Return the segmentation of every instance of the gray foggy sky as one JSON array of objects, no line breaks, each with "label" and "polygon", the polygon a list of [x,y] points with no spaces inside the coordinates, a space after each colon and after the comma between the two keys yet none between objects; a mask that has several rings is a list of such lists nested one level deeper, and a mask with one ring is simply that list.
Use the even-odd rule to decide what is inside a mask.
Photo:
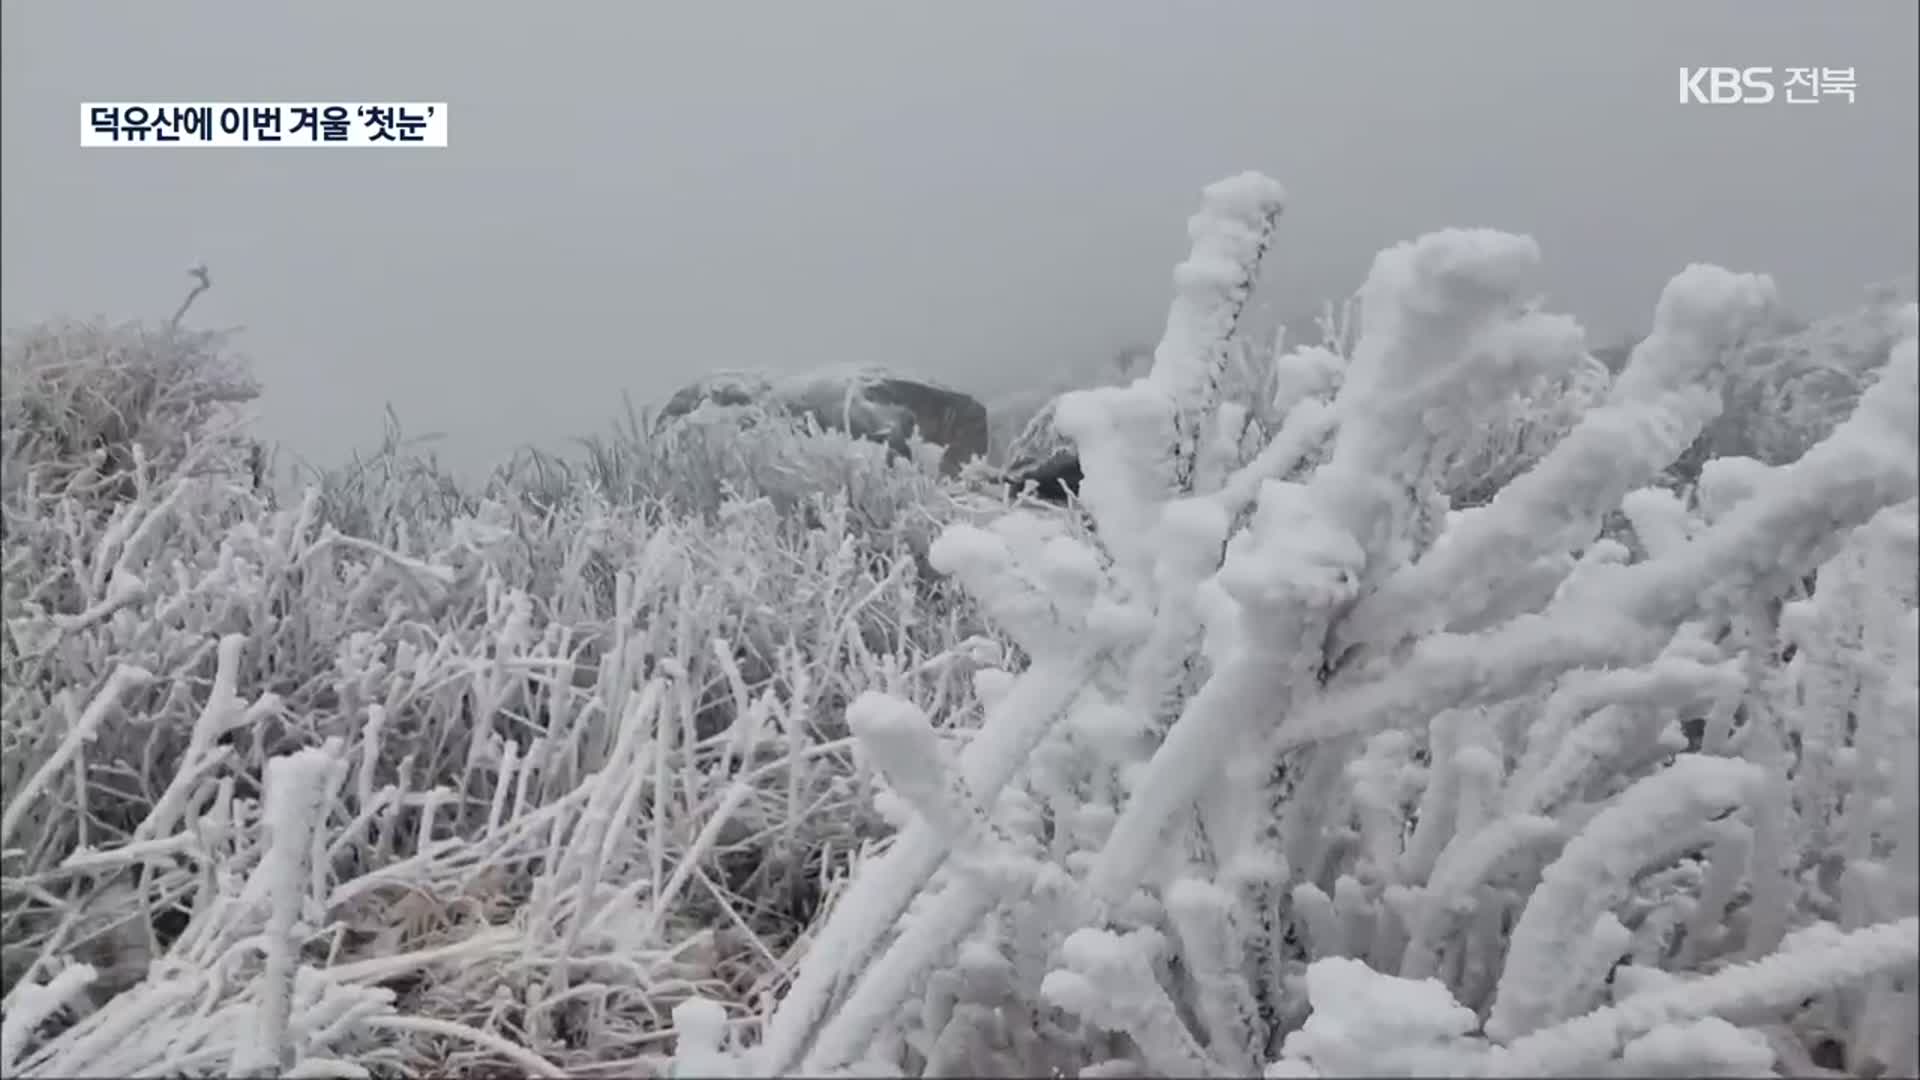
[{"label": "gray foggy sky", "polygon": [[[464,469],[604,427],[626,389],[644,404],[710,368],[878,363],[939,377],[989,396],[1157,335],[1200,186],[1253,167],[1281,179],[1293,198],[1269,271],[1272,309],[1291,314],[1357,286],[1375,250],[1437,226],[1485,225],[1532,233],[1544,247],[1552,300],[1604,338],[1642,327],[1664,279],[1693,259],[1773,273],[1794,309],[1814,314],[1851,301],[1865,283],[1910,271],[1917,257],[1916,6],[1911,0],[1355,3],[1072,0],[536,3],[103,3],[96,0],[5,0],[4,44],[4,322],[10,327],[55,313],[164,318],[183,294],[186,266],[207,261],[217,286],[194,311],[201,325],[239,324],[265,384],[265,432],[304,456],[330,462],[374,441],[389,401],[410,433],[445,432],[442,455]],[[382,100],[450,101],[448,151],[81,151],[76,144],[81,100]],[[1677,104],[1679,64],[1855,67],[1858,103],[1736,108]]]}]

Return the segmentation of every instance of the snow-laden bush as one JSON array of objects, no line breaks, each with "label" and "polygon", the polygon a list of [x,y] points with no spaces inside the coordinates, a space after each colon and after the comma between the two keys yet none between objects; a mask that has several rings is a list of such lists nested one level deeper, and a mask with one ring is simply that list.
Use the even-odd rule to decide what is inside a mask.
[{"label": "snow-laden bush", "polygon": [[223,469],[252,479],[260,448],[242,434],[239,407],[259,396],[259,388],[242,361],[227,353],[227,334],[145,325],[66,321],[32,327],[8,336],[0,367],[0,488],[11,501],[35,491],[69,491],[100,501],[129,497],[136,472],[134,453],[147,471],[170,474],[187,467],[203,472]]},{"label": "snow-laden bush", "polygon": [[[1540,254],[1531,239],[1490,230],[1445,230],[1381,253],[1362,292],[1358,334],[1330,380],[1325,349],[1284,359],[1295,393],[1280,427],[1250,455],[1219,393],[1241,312],[1282,207],[1277,185],[1251,174],[1209,188],[1151,373],[1130,385],[1076,394],[1058,412],[1082,452],[1088,534],[1024,511],[947,531],[932,553],[1032,660],[1022,673],[980,672],[986,719],[960,752],[941,745],[923,707],[879,693],[854,702],[849,722],[909,820],[886,849],[863,860],[756,1038],[733,1037],[690,1006],[680,1043],[685,1074],[820,1075],[1715,1075],[1914,1074],[1920,847],[1916,799],[1916,309],[1900,312],[1900,343],[1846,420],[1788,465],[1717,458],[1680,494],[1654,484],[1720,411],[1723,360],[1775,306],[1769,279],[1696,264],[1672,279],[1626,369],[1574,410],[1564,433],[1474,507],[1449,506],[1444,481],[1516,397],[1592,387],[1580,326],[1533,303]],[[1613,510],[1630,519],[1641,558],[1599,532]]]}]

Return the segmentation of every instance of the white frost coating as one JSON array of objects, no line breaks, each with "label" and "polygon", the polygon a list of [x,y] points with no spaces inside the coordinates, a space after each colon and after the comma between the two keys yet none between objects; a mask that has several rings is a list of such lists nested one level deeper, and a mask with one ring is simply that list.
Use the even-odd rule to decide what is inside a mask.
[{"label": "white frost coating", "polygon": [[1733,965],[1701,978],[1653,985],[1616,1004],[1515,1040],[1510,1046],[1494,1049],[1482,1075],[1510,1077],[1587,1074],[1616,1055],[1626,1042],[1668,1024],[1721,1014],[1766,1012],[1791,1008],[1808,998],[1898,971],[1911,971],[1920,960],[1920,918],[1908,917],[1840,934],[1802,950],[1782,951],[1756,962]]},{"label": "white frost coating", "polygon": [[851,994],[818,1033],[815,1044],[800,1065],[799,1071],[807,1075],[821,1075],[854,1062],[864,1053],[879,1028],[900,1004],[914,980],[988,914],[999,897],[974,874],[961,874],[907,921],[901,933],[864,973]]},{"label": "white frost coating", "polygon": [[1040,988],[1043,997],[1057,1007],[1078,1015],[1090,1013],[1099,1007],[1100,992],[1088,978],[1074,971],[1056,968],[1045,975]]},{"label": "white frost coating", "polygon": [[1726,1077],[1775,1077],[1775,1053],[1762,1032],[1739,1028],[1723,1019],[1713,1017],[1661,1026],[1627,1044],[1620,1055],[1620,1065],[1636,1078],[1673,1078],[1677,1080],[1703,1076]]},{"label": "white frost coating", "polygon": [[1710,523],[1717,521],[1754,493],[1763,483],[1773,468],[1753,458],[1729,456],[1711,459],[1704,463],[1696,487],[1696,496],[1702,516]]},{"label": "white frost coating", "polygon": [[1084,545],[1067,536],[1060,521],[1016,511],[1002,516],[987,529],[962,524],[950,526],[932,546],[928,557],[935,568],[961,582],[989,616],[1031,654],[1039,655],[1084,648],[1089,610],[1100,598],[1101,568],[1083,555]]},{"label": "white frost coating", "polygon": [[[698,496],[698,514],[625,506],[612,492],[548,492],[537,508],[508,496],[453,518],[405,515],[381,525],[383,541],[327,533],[319,498],[278,511],[235,485],[142,472],[130,496],[8,495],[8,584],[56,581],[57,611],[9,610],[9,716],[46,717],[31,757],[0,770],[31,782],[1,816],[10,878],[8,925],[45,947],[23,959],[0,1040],[21,1075],[175,1075],[230,1067],[293,956],[290,1075],[344,1068],[368,1029],[393,1042],[402,1072],[444,1056],[451,1041],[523,1072],[563,1071],[509,1041],[501,984],[546,986],[521,1026],[573,1066],[625,1060],[643,1069],[675,1047],[675,1034],[576,1005],[646,987],[680,1019],[676,1075],[1257,1075],[1308,1022],[1365,1074],[1812,1073],[1820,1039],[1857,1075],[1920,1075],[1910,1035],[1920,903],[1920,563],[1912,309],[1847,320],[1867,332],[1742,339],[1767,301],[1759,279],[1689,269],[1669,289],[1652,337],[1617,391],[1572,321],[1537,307],[1524,245],[1431,242],[1386,259],[1363,313],[1356,304],[1321,328],[1327,347],[1275,359],[1231,320],[1266,200],[1225,192],[1196,220],[1157,372],[1114,392],[1069,400],[1098,430],[1088,444],[1096,514],[876,473],[882,448],[765,425],[724,447],[704,431],[663,442],[751,469],[767,501],[743,501],[696,468],[646,475],[663,500]],[[293,876],[241,885],[285,831],[262,757],[200,735],[281,710],[250,697],[263,675],[288,694],[276,738],[342,739],[289,924]],[[1374,1030],[1406,1013],[1487,1016],[1506,960],[1552,963],[1532,1031],[1505,1045],[1443,1024],[1436,1039]],[[1737,811],[1688,790],[1626,833],[1688,740],[1765,772]],[[722,936],[683,937],[685,886],[723,837],[771,845],[772,866],[713,879]],[[776,907],[741,887],[817,876],[822,905],[791,955],[760,948]],[[22,1009],[62,967],[54,936],[98,959],[99,976],[68,1012],[30,1023]],[[1336,955],[1404,981],[1349,994],[1310,986],[1309,965]],[[159,963],[141,907],[178,896],[195,914]],[[923,527],[970,521],[932,561],[955,572],[957,596],[927,579]],[[869,796],[905,827],[879,843],[845,834]],[[1563,948],[1529,946],[1551,907],[1576,912]],[[1338,1050],[1269,1065],[1275,1075],[1339,1074]],[[802,529],[782,484],[832,481]],[[1570,838],[1612,829],[1622,850],[1561,861]],[[155,673],[88,702],[121,664]],[[650,675],[658,716],[623,708]]]},{"label": "white frost coating", "polygon": [[1341,418],[1330,459],[1312,476],[1311,487],[1326,519],[1359,542],[1365,561],[1361,584],[1372,585],[1419,555],[1433,538],[1446,507],[1438,502],[1427,467],[1441,441],[1471,420],[1471,402],[1486,393],[1490,373],[1476,369],[1480,358],[1466,348],[1476,334],[1517,308],[1540,257],[1532,239],[1493,230],[1440,231],[1380,253],[1361,292],[1364,325],[1335,404]]},{"label": "white frost coating", "polygon": [[[1276,753],[1338,735],[1370,731],[1473,701],[1498,700],[1537,680],[1576,667],[1616,666],[1648,660],[1659,648],[1661,633],[1703,607],[1711,610],[1762,584],[1782,566],[1810,566],[1830,539],[1866,522],[1882,508],[1914,497],[1920,454],[1920,345],[1910,338],[1900,344],[1849,419],[1799,461],[1770,473],[1763,488],[1684,548],[1664,558],[1626,566],[1594,566],[1590,574],[1591,593],[1606,603],[1558,603],[1545,615],[1516,618],[1485,634],[1437,634],[1418,644],[1385,679],[1314,699],[1289,717],[1271,747]],[[1504,658],[1498,668],[1485,665],[1488,655]]]},{"label": "white frost coating", "polygon": [[939,741],[924,711],[914,703],[886,693],[866,690],[849,703],[845,715],[850,730],[871,748],[885,763],[897,758],[936,759],[940,752]]},{"label": "white frost coating", "polygon": [[1281,481],[1317,448],[1335,427],[1338,415],[1329,404],[1318,400],[1308,400],[1290,409],[1279,433],[1244,466],[1229,476],[1212,498],[1229,518],[1237,516],[1256,499],[1261,485],[1269,480]]},{"label": "white frost coating", "polygon": [[690,998],[673,1007],[672,1015],[676,1036],[682,1049],[691,1047],[712,1051],[720,1049],[724,1041],[726,1032],[726,1016],[724,1007],[718,1003],[704,998]]},{"label": "white frost coating", "polygon": [[[1589,372],[1585,329],[1570,316],[1531,309],[1513,317],[1494,322],[1475,337],[1469,348],[1466,360],[1476,370],[1492,376],[1487,385],[1466,387],[1492,406],[1494,392],[1512,387],[1539,387],[1551,380]],[[1578,390],[1579,386],[1569,386],[1569,393]]]},{"label": "white frost coating", "polygon": [[1380,637],[1395,623],[1414,633],[1444,623],[1446,615],[1459,614],[1462,598],[1478,597],[1515,566],[1573,549],[1591,538],[1602,515],[1617,505],[1630,488],[1652,481],[1719,412],[1718,395],[1698,381],[1719,355],[1735,343],[1735,332],[1759,319],[1773,293],[1764,279],[1696,265],[1666,286],[1654,332],[1634,353],[1627,370],[1634,374],[1624,389],[1617,383],[1606,405],[1588,411],[1536,467],[1507,484],[1487,505],[1465,512],[1448,531],[1448,540],[1414,565],[1398,572],[1344,622],[1342,640]]},{"label": "white frost coating", "polygon": [[1222,587],[1244,608],[1281,609],[1297,599],[1314,608],[1331,606],[1344,599],[1359,568],[1363,553],[1355,538],[1316,513],[1311,491],[1298,484],[1270,481],[1263,484],[1254,516],[1247,528],[1230,542],[1227,557],[1218,577]]},{"label": "white frost coating", "polygon": [[1106,903],[1119,904],[1133,891],[1158,851],[1163,834],[1213,777],[1221,760],[1237,745],[1236,729],[1284,699],[1284,689],[1308,683],[1306,672],[1318,659],[1315,647],[1331,611],[1350,596],[1359,553],[1351,538],[1309,512],[1306,494],[1299,486],[1268,482],[1250,529],[1231,546],[1219,579],[1238,603],[1240,618],[1248,624],[1247,648],[1218,669],[1189,703],[1149,763],[1147,775],[1137,784],[1089,877],[1089,889]]},{"label": "white frost coating", "polygon": [[1048,978],[1053,989],[1049,999],[1063,1007],[1072,1006],[1083,1021],[1103,1029],[1127,1033],[1153,1074],[1173,1076],[1218,1075],[1227,1071],[1195,1040],[1166,991],[1153,975],[1153,960],[1164,951],[1165,941],[1154,930],[1137,930],[1124,935],[1086,927],[1067,936],[1061,946],[1061,957],[1077,980]]},{"label": "white frost coating", "polygon": [[1046,541],[1042,549],[1042,568],[1068,591],[1090,590],[1097,588],[1101,579],[1101,568],[1097,553],[1093,548],[1078,539],[1061,536]]},{"label": "white frost coating", "polygon": [[43,984],[26,984],[18,986],[10,996],[9,1007],[0,1022],[0,1070],[12,1074],[37,1029],[58,1010],[75,1002],[96,977],[96,970],[88,964],[70,964]]},{"label": "white frost coating", "polygon": [[[1540,251],[1532,238],[1490,229],[1444,229],[1380,252],[1360,293],[1363,313],[1362,335],[1347,366],[1338,400],[1344,405],[1364,400],[1377,408],[1406,394],[1411,400],[1443,390],[1425,386],[1441,366],[1474,366],[1478,358],[1460,351],[1472,334],[1521,301],[1539,267]],[[1445,331],[1452,340],[1425,348],[1414,336],[1428,330]],[[1487,387],[1450,386],[1444,393],[1462,393]]]},{"label": "white frost coating", "polygon": [[1682,550],[1669,557],[1622,569],[1610,584],[1624,592],[1617,602],[1647,621],[1676,619],[1686,607],[1755,586],[1782,564],[1813,563],[1835,533],[1863,524],[1883,508],[1915,497],[1920,472],[1920,345],[1911,337],[1896,347],[1880,376],[1845,422],[1798,461],[1767,474],[1760,488]]},{"label": "white frost coating", "polygon": [[1134,384],[1066,395],[1059,402],[1054,419],[1057,429],[1077,444],[1083,473],[1079,500],[1095,520],[1122,574],[1146,575],[1151,567],[1150,531],[1154,523],[1154,506],[1171,495],[1185,494],[1192,481],[1204,424],[1214,415],[1232,339],[1285,199],[1284,190],[1272,180],[1253,172],[1210,185],[1203,194],[1203,209],[1188,223],[1193,252],[1175,271],[1176,294],[1149,374]]},{"label": "white frost coating", "polygon": [[1141,750],[1149,729],[1142,714],[1123,705],[1100,702],[1086,702],[1071,712],[1068,723],[1075,734],[1116,764],[1131,762]]},{"label": "white frost coating", "polygon": [[[970,992],[1004,1011],[1021,1066],[1118,1072],[1128,1065],[1035,1009],[1050,999],[1099,1029],[1123,1030],[1147,1070],[1249,1074],[1299,1019],[1299,961],[1348,954],[1354,981],[1374,970],[1438,976],[1364,993],[1306,979],[1319,1054],[1284,1059],[1281,1073],[1470,1073],[1530,1059],[1602,1072],[1627,1054],[1646,1067],[1671,1067],[1666,1024],[1594,1026],[1605,1042],[1542,1041],[1565,1017],[1588,1012],[1620,957],[1711,968],[1748,941],[1713,924],[1737,894],[1748,851],[1788,867],[1810,847],[1780,829],[1834,828],[1862,852],[1837,883],[1757,876],[1749,912],[1765,953],[1821,888],[1852,922],[1882,916],[1908,895],[1885,888],[1896,847],[1881,702],[1898,695],[1860,688],[1860,735],[1822,766],[1850,810],[1837,816],[1796,791],[1773,818],[1747,798],[1777,777],[1789,734],[1814,729],[1778,711],[1808,687],[1823,623],[1798,626],[1802,671],[1778,664],[1769,602],[1824,560],[1846,531],[1913,495],[1914,423],[1887,393],[1863,398],[1854,421],[1796,467],[1762,475],[1720,470],[1750,490],[1687,503],[1652,488],[1720,408],[1714,380],[1773,302],[1766,279],[1692,266],[1668,284],[1652,334],[1619,379],[1595,376],[1577,324],[1534,308],[1532,241],[1480,229],[1445,232],[1382,255],[1365,294],[1361,336],[1335,335],[1351,364],[1282,365],[1265,390],[1298,406],[1288,418],[1213,403],[1243,273],[1266,241],[1222,200],[1193,221],[1194,255],[1175,272],[1176,306],[1152,373],[1132,385],[1068,396],[1055,415],[1081,442],[1086,516],[1017,514],[935,551],[1039,669],[1093,638],[1110,647],[1097,666],[1080,665],[1070,731],[1031,745],[1019,829],[1040,855],[1040,871],[969,853],[900,866],[936,868],[883,957],[841,955],[830,924],[808,961],[840,972],[814,996],[840,1011],[776,1017],[769,1038],[815,1048],[763,1066],[847,1067],[926,1035],[940,1070],[956,1069],[987,1034],[947,1003],[904,1032],[900,1005],[992,959]],[[1535,422],[1523,472],[1464,494],[1447,470],[1473,470],[1486,430],[1517,418]],[[1671,761],[1670,729],[1707,713],[1711,748],[1753,756]],[[1286,863],[1286,876],[1256,887],[1205,885],[1260,850]],[[879,719],[855,717],[861,742],[898,741],[896,757],[935,755]],[[1886,647],[1899,611],[1873,609],[1874,643],[1844,647],[1850,660]],[[1045,900],[1017,883],[1048,871],[1086,882]],[[1594,535],[1621,508],[1637,528],[1636,552]],[[1128,929],[1171,925],[1177,938],[1164,954]],[[1845,709],[1840,684],[1805,698],[1808,709]],[[1885,1009],[1885,986],[1868,984],[1854,1017]],[[1501,1051],[1473,1030],[1491,1005],[1490,1033],[1524,1052]],[[1742,1035],[1711,1053],[1744,1068]],[[1714,844],[1710,870],[1672,860]],[[1375,1032],[1426,1015],[1430,1031]],[[1256,446],[1233,441],[1257,413]],[[1738,740],[1728,731],[1736,702],[1747,711]],[[1339,383],[1331,404],[1299,397]],[[834,921],[874,917],[852,903]]]},{"label": "white frost coating", "polygon": [[[1463,310],[1490,310],[1523,296],[1540,264],[1540,250],[1533,238],[1487,228],[1449,228],[1433,232],[1378,253],[1360,294],[1366,333],[1383,324],[1434,316],[1450,317]],[[1420,372],[1395,366],[1403,356],[1373,352],[1363,364],[1357,357],[1348,374],[1349,384],[1357,377],[1372,381]]]},{"label": "white frost coating", "polygon": [[1247,937],[1235,931],[1235,895],[1221,886],[1195,878],[1179,878],[1166,891],[1166,908],[1175,928],[1188,972],[1200,990],[1198,1008],[1209,1054],[1239,1075],[1253,1071],[1257,1063],[1253,1032],[1258,1012],[1247,978]]},{"label": "white frost coating", "polygon": [[1597,772],[1627,767],[1620,755],[1635,749],[1647,726],[1645,709],[1683,705],[1705,708],[1720,700],[1730,700],[1744,688],[1745,676],[1737,660],[1705,665],[1687,655],[1686,643],[1678,638],[1660,658],[1642,667],[1569,676],[1554,692],[1529,738],[1527,753],[1518,764],[1504,804],[1510,813],[1557,814],[1574,791]]},{"label": "white frost coating", "polygon": [[1576,1016],[1584,1014],[1600,1003],[1605,994],[1609,974],[1632,949],[1633,932],[1611,912],[1603,912],[1597,919],[1580,950],[1570,961],[1568,978],[1563,982],[1563,992],[1555,1007],[1555,1016]]},{"label": "white frost coating", "polygon": [[1400,964],[1400,974],[1414,978],[1432,977],[1439,961],[1437,947],[1472,917],[1477,889],[1489,879],[1496,867],[1516,853],[1538,851],[1551,855],[1564,840],[1566,829],[1552,819],[1517,814],[1468,834],[1447,849],[1434,869]]},{"label": "white frost coating", "polygon": [[336,759],[324,749],[311,748],[269,761],[266,776],[267,851],[249,882],[249,890],[260,888],[267,897],[269,912],[264,933],[265,971],[258,1021],[233,1057],[235,1074],[246,1075],[263,1070],[283,1070],[292,1065],[292,1046],[287,1038],[299,955],[294,933],[308,889],[308,874],[320,804]]},{"label": "white frost coating", "polygon": [[1709,264],[1691,264],[1668,282],[1656,306],[1653,333],[1634,350],[1626,367],[1615,381],[1610,400],[1619,404],[1650,402],[1702,378],[1724,349],[1731,347],[1759,327],[1778,302],[1773,280],[1764,275],[1735,273]]},{"label": "white frost coating", "polygon": [[[818,958],[804,965],[767,1024],[757,1063],[770,1075],[792,1069],[828,1006],[828,1000],[848,976],[862,971],[883,935],[891,931],[914,898],[946,860],[949,853],[932,824],[918,823],[903,832],[886,854],[863,866],[809,953]],[[959,772],[976,797],[989,806],[1018,768],[1022,766],[1079,689],[1093,658],[1071,655],[1063,660],[1038,662],[989,713],[959,758]]]},{"label": "white frost coating", "polygon": [[1163,558],[1173,559],[1188,567],[1204,567],[1209,570],[1218,565],[1221,547],[1226,543],[1231,523],[1229,513],[1216,502],[1204,499],[1180,499],[1168,503],[1162,510],[1158,537]]},{"label": "white frost coating", "polygon": [[1017,678],[1013,673],[1003,668],[994,667],[982,669],[974,673],[971,680],[977,697],[981,700],[982,704],[990,708],[1003,699],[1011,689]]},{"label": "white frost coating", "polygon": [[848,725],[877,763],[894,792],[939,830],[943,842],[958,851],[984,841],[991,828],[985,806],[978,804],[951,767],[948,752],[933,729],[924,711],[914,703],[883,693],[867,691],[848,706]]},{"label": "white frost coating", "polygon": [[1210,211],[1243,221],[1251,221],[1279,211],[1284,204],[1286,193],[1282,185],[1261,173],[1250,170],[1209,184],[1203,191],[1204,204]]},{"label": "white frost coating", "polygon": [[1062,945],[1062,957],[1072,969],[1094,972],[1106,972],[1125,968],[1135,946],[1118,935],[1108,931],[1091,928],[1083,928],[1068,935]]},{"label": "white frost coating", "polygon": [[675,1077],[722,1079],[739,1075],[737,1061],[724,1049],[727,1038],[727,1019],[724,1007],[716,1002],[701,998],[690,998],[673,1007],[672,1017],[676,1042],[673,1065],[669,1075]]},{"label": "white frost coating", "polygon": [[1284,1040],[1283,1058],[1311,1066],[1320,1075],[1347,1076],[1384,1075],[1449,1074],[1447,1063],[1468,1061],[1468,1036],[1478,1024],[1473,1012],[1458,1004],[1438,979],[1404,979],[1377,972],[1355,959],[1335,957],[1315,961],[1307,968],[1306,985],[1313,1012],[1304,1025]]},{"label": "white frost coating", "polygon": [[1649,555],[1656,557],[1673,552],[1689,541],[1692,524],[1686,505],[1674,492],[1663,488],[1651,487],[1629,492],[1619,505]]},{"label": "white frost coating", "polygon": [[1006,557],[1007,548],[1004,540],[985,529],[968,525],[956,525],[945,530],[934,541],[929,550],[928,557],[933,568],[944,574],[955,575],[962,573],[965,568],[977,564],[995,565]]},{"label": "white frost coating", "polygon": [[1565,956],[1578,948],[1600,913],[1621,900],[1632,875],[1655,853],[1666,851],[1673,841],[1698,833],[1699,826],[1743,807],[1767,778],[1764,768],[1736,759],[1683,755],[1665,770],[1635,784],[1589,822],[1546,870],[1513,931],[1511,944],[1487,1026],[1489,1036],[1504,1042],[1529,1033],[1555,1018],[1550,1015],[1565,973]]}]

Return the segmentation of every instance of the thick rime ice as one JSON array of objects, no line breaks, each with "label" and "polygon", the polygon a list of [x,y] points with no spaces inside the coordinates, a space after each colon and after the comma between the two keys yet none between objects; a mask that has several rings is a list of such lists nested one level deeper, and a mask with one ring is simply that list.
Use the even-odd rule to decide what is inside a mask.
[{"label": "thick rime ice", "polygon": [[[953,528],[932,552],[1033,655],[1033,668],[995,701],[975,746],[1006,738],[1030,749],[1023,770],[994,771],[990,791],[1047,808],[1042,818],[977,803],[1002,830],[947,826],[956,811],[930,796],[898,848],[863,870],[770,1026],[759,1068],[857,1069],[890,1030],[878,984],[904,1001],[950,957],[993,943],[1014,973],[990,999],[1038,1026],[1021,1036],[947,1025],[917,1036],[1015,1070],[1046,1059],[1093,1071],[1305,1075],[1632,1071],[1757,1073],[1811,1053],[1792,1009],[1843,984],[1862,1060],[1889,1068],[1915,1059],[1884,1018],[1911,1004],[1920,847],[1912,787],[1867,763],[1915,752],[1914,692],[1886,681],[1916,634],[1911,583],[1881,597],[1848,588],[1892,569],[1914,541],[1916,414],[1912,308],[1876,380],[1799,460],[1772,465],[1741,456],[1695,461],[1677,486],[1672,469],[1723,415],[1729,360],[1779,324],[1772,281],[1707,265],[1686,266],[1662,291],[1651,332],[1615,377],[1588,355],[1580,326],[1537,305],[1540,251],[1531,239],[1485,229],[1441,231],[1381,253],[1358,297],[1357,333],[1338,350],[1312,346],[1275,359],[1265,440],[1222,455],[1252,414],[1219,396],[1243,301],[1280,211],[1279,188],[1245,177],[1208,189],[1151,373],[1129,384],[1064,395],[1048,419],[1078,450],[1083,527],[1018,509],[997,525]],[[916,714],[859,706],[853,727],[897,788],[941,755]],[[1463,506],[1458,471],[1486,461],[1486,426],[1532,415],[1550,436]],[[1844,925],[1802,946],[1804,982],[1776,950],[1791,929]],[[1864,632],[1810,632],[1812,604]],[[1754,1003],[1783,1013],[1728,1010],[1750,968]],[[1843,855],[1809,847],[1827,828],[1852,838]],[[1036,708],[1007,706],[1027,686]],[[1049,1009],[1090,1027],[1058,1028]]]},{"label": "thick rime ice", "polygon": [[[1647,337],[1605,364],[1539,293],[1547,256],[1531,238],[1485,228],[1439,230],[1385,250],[1311,345],[1251,341],[1244,312],[1280,229],[1281,187],[1252,172],[1206,188],[1150,367],[1121,384],[1063,394],[1046,415],[1073,455],[1078,505],[1039,507],[893,464],[895,441],[985,419],[939,386],[908,404],[871,371],[711,379],[669,411],[735,410],[721,439],[695,420],[644,459],[597,448],[590,481],[561,473],[471,499],[376,469],[279,507],[219,469],[232,446],[201,428],[234,386],[212,376],[136,398],[206,436],[51,454],[5,470],[5,992],[0,1069],[10,1076],[478,1072],[718,1076],[1645,1076],[1920,1075],[1920,306],[1891,293],[1838,318],[1792,326],[1768,277],[1686,265],[1661,290]],[[7,430],[95,408],[53,373],[7,367]],[[814,417],[836,435],[759,422],[774,410]]]}]

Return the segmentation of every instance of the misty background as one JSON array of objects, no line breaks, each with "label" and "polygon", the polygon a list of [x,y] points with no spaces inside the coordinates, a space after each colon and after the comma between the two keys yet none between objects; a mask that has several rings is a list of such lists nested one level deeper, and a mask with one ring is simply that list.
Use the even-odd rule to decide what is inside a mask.
[{"label": "misty background", "polygon": [[[1450,224],[1530,232],[1543,246],[1551,305],[1580,317],[1598,345],[1643,330],[1665,279],[1692,260],[1773,274],[1797,314],[1822,315],[1916,264],[1920,7],[1906,0],[1405,4],[1047,0],[933,4],[851,0],[525,4],[335,2],[327,5],[6,0],[0,40],[0,313],[9,329],[56,314],[164,320],[187,290],[186,267],[208,263],[215,286],[192,310],[196,326],[236,326],[265,386],[261,434],[322,465],[375,443],[389,402],[410,434],[443,433],[442,459],[471,474],[528,442],[557,448],[614,420],[624,391],[645,405],[715,368],[875,364],[944,380],[987,399],[1097,365],[1123,347],[1156,339],[1201,186],[1246,168],[1269,172],[1291,193],[1259,306],[1264,318],[1292,321],[1358,286],[1377,249]],[[80,151],[82,100],[442,100],[451,103],[450,149],[387,151]],[[1857,103],[1715,107],[1677,103],[1679,65],[1854,67]]]}]

